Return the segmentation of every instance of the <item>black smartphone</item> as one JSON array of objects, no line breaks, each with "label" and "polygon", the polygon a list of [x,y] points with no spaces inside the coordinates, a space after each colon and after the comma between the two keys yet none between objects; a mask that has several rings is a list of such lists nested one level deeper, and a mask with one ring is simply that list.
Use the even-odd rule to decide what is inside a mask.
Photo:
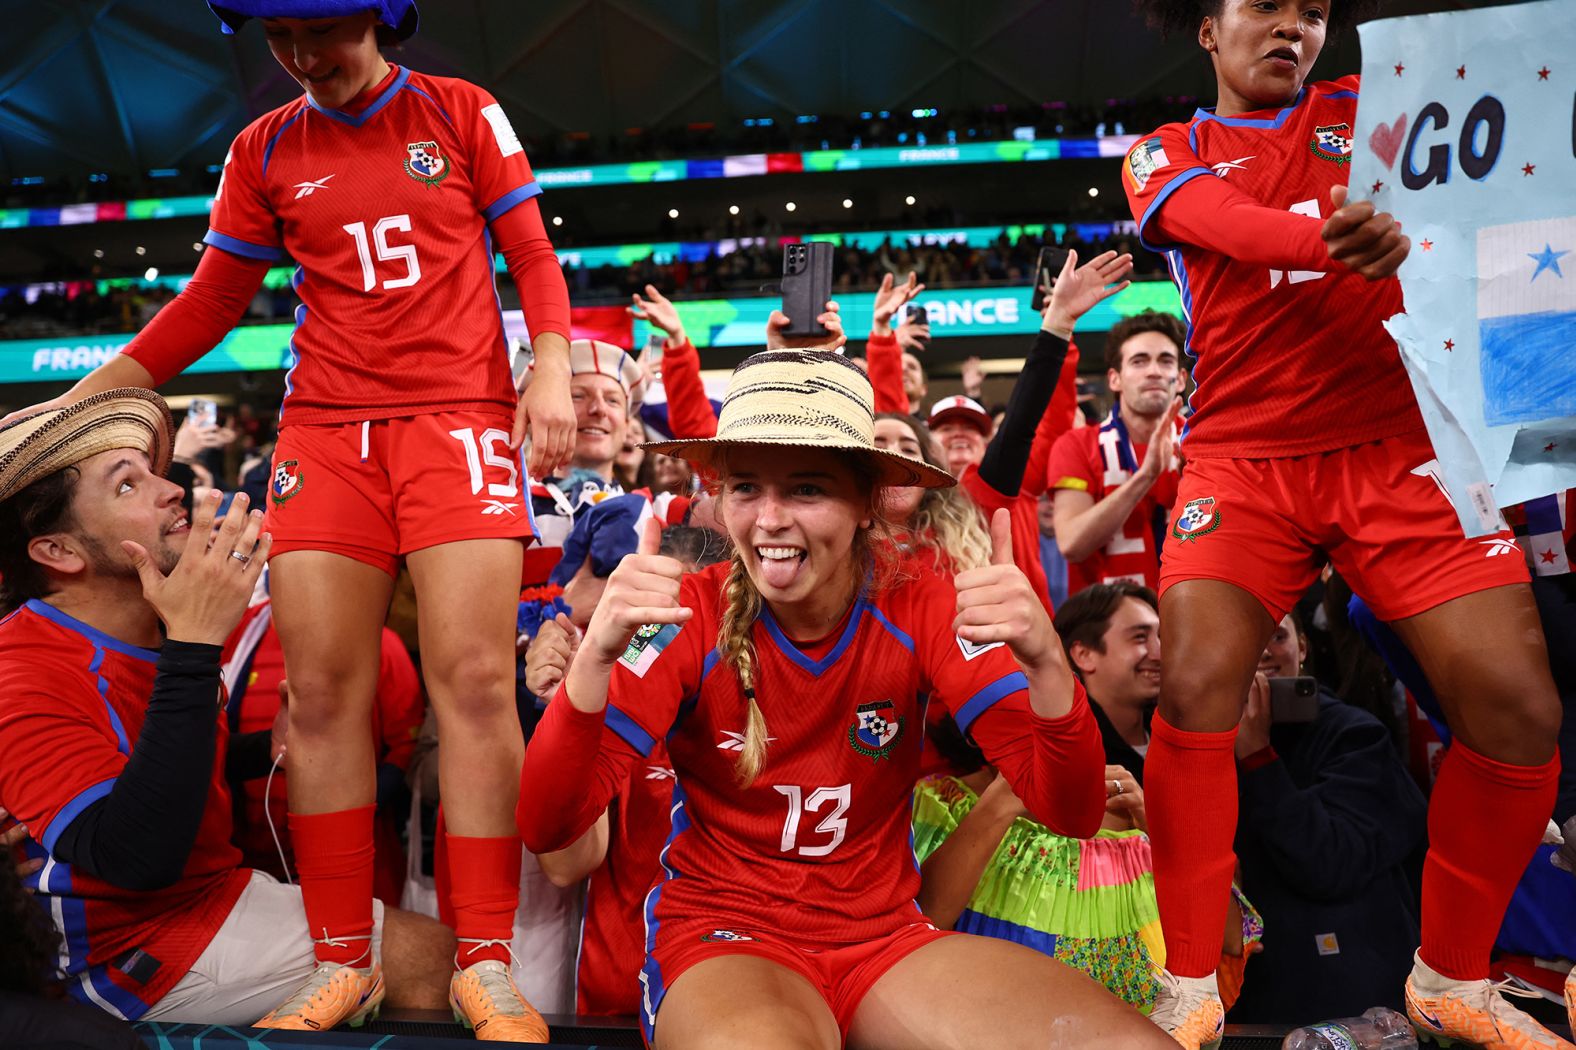
[{"label": "black smartphone", "polygon": [[815,320],[825,309],[825,304],[831,299],[834,246],[826,241],[784,245],[783,274],[781,285],[782,311],[790,320],[785,335],[797,337],[819,337],[831,334]]},{"label": "black smartphone", "polygon": [[910,302],[906,307],[905,322],[911,324],[920,324],[928,326],[928,312],[923,304]]},{"label": "black smartphone", "polygon": [[1046,290],[1059,275],[1066,262],[1069,250],[1061,247],[1047,246],[1040,249],[1036,263],[1035,276],[1035,285],[1031,308],[1036,314],[1044,311],[1046,299]]},{"label": "black smartphone", "polygon": [[1271,717],[1273,723],[1309,723],[1316,719],[1319,707],[1317,692],[1317,680],[1310,676],[1291,677],[1269,677]]}]

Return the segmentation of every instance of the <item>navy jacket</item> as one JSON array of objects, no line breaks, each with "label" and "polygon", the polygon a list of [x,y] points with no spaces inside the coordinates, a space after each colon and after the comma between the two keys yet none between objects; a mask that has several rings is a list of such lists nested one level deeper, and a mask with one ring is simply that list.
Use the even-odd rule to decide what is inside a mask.
[{"label": "navy jacket", "polygon": [[1306,725],[1276,724],[1270,734],[1278,759],[1251,771],[1239,771],[1240,812],[1236,842],[1244,892],[1265,917],[1264,950],[1248,962],[1241,998],[1231,1013],[1232,1022],[1294,1024],[1359,1014],[1375,1004],[1401,1008],[1402,989],[1419,937],[1419,906],[1414,875],[1426,840],[1426,801],[1395,753],[1386,728],[1369,714],[1321,692],[1319,717]]}]

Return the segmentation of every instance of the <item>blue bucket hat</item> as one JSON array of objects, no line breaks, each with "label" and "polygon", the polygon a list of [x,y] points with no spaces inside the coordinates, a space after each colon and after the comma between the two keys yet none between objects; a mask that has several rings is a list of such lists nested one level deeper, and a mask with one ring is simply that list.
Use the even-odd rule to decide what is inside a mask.
[{"label": "blue bucket hat", "polygon": [[208,5],[221,22],[223,33],[233,34],[250,18],[286,18],[319,19],[345,16],[372,9],[382,24],[390,28],[399,40],[406,40],[415,34],[420,21],[414,0],[301,0],[226,0],[223,4],[209,0]]}]

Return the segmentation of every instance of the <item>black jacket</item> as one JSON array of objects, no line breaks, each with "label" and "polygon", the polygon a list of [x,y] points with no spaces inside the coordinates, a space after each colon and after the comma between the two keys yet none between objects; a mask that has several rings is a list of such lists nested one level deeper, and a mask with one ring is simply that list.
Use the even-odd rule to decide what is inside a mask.
[{"label": "black jacket", "polygon": [[1426,837],[1426,801],[1397,756],[1384,727],[1370,715],[1325,693],[1316,720],[1305,725],[1275,724],[1270,734],[1278,758],[1252,771],[1239,771],[1240,812],[1236,842],[1244,892],[1264,916],[1263,952],[1248,961],[1241,998],[1230,1015],[1233,1022],[1295,1024],[1358,1014],[1375,1004],[1401,1008],[1402,990],[1419,937],[1419,906],[1414,875]]}]

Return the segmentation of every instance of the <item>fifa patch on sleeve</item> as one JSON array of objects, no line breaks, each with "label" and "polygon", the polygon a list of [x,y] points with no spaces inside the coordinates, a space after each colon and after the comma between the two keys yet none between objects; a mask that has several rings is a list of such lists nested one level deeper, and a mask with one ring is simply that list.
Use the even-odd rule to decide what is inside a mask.
[{"label": "fifa patch on sleeve", "polygon": [[971,661],[989,651],[1002,647],[1005,643],[1000,641],[992,643],[976,643],[970,642],[958,636],[956,640],[966,662]]},{"label": "fifa patch on sleeve", "polygon": [[619,662],[626,666],[638,677],[643,678],[662,651],[679,634],[680,626],[672,624],[649,624],[641,627],[636,631]]},{"label": "fifa patch on sleeve", "polygon": [[508,118],[499,104],[494,103],[483,108],[480,113],[488,122],[492,129],[502,157],[508,157],[523,152],[523,147]]},{"label": "fifa patch on sleeve", "polygon": [[1169,164],[1169,160],[1163,147],[1162,141],[1158,136],[1143,141],[1136,145],[1128,155],[1124,167],[1124,172],[1135,193],[1142,193],[1153,173]]}]

